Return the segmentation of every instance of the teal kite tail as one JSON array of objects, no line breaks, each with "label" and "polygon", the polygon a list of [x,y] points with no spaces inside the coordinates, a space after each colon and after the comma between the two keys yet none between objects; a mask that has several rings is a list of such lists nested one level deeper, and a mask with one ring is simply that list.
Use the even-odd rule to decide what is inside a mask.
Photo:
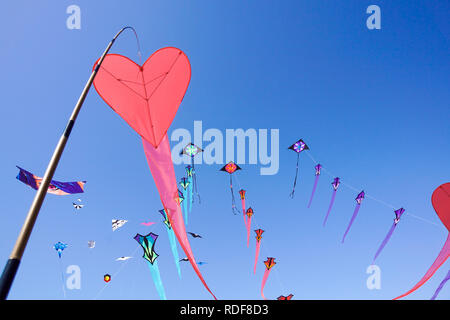
[{"label": "teal kite tail", "polygon": [[184,190],[183,195],[185,199],[184,198],[183,204],[183,208],[185,219],[185,223],[187,226],[188,222],[188,215],[187,204],[188,200],[187,197],[188,195],[186,190]]},{"label": "teal kite tail", "polygon": [[189,183],[190,181],[188,188],[189,204],[189,211],[187,212],[191,212],[192,211],[193,195],[193,181],[192,177],[189,177]]},{"label": "teal kite tail", "polygon": [[176,240],[175,235],[173,229],[168,229],[168,235],[171,248],[178,274],[180,279],[181,279],[181,270],[179,260],[180,260],[179,257],[177,249]]},{"label": "teal kite tail", "polygon": [[153,280],[154,283],[158,293],[161,300],[167,300],[165,293],[165,291],[162,283],[158,266],[156,259],[153,264],[153,265],[149,262],[147,261],[148,264],[150,269]]}]

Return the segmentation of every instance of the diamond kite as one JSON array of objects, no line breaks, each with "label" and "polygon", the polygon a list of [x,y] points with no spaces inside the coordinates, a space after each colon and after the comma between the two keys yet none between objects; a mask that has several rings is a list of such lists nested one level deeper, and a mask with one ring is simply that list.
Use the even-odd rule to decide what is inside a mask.
[{"label": "diamond kite", "polygon": [[293,188],[291,193],[290,195],[293,199],[298,176],[299,158],[301,152],[305,150],[309,150],[309,148],[302,139],[300,139],[288,148],[288,149],[292,150],[297,153],[296,173],[295,176]]},{"label": "diamond kite", "polygon": [[151,232],[144,236],[137,234],[134,238],[141,246],[143,248],[144,252],[143,258],[146,260],[151,272],[152,278],[156,288],[161,300],[166,300],[164,288],[161,279],[159,270],[158,265],[156,260],[159,255],[154,251],[155,243],[158,237],[159,236]]},{"label": "diamond kite", "polygon": [[219,170],[222,171],[229,173],[230,179],[230,188],[232,200],[232,211],[234,214],[238,214],[239,213],[237,209],[236,210],[236,206],[233,188],[232,175],[234,173],[238,170],[241,170],[241,168],[236,164],[232,161],[231,161]]}]

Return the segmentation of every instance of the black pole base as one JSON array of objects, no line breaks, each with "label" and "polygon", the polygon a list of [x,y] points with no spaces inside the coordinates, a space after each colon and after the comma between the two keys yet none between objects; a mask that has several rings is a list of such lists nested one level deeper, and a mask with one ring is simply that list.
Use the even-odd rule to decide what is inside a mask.
[{"label": "black pole base", "polygon": [[0,280],[0,300],[6,300],[12,284],[20,263],[20,259],[9,259],[6,264],[1,277]]}]

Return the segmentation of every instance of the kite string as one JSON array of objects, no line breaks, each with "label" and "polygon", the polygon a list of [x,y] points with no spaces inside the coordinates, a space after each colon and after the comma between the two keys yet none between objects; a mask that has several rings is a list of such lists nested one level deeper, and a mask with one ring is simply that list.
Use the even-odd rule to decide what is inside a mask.
[{"label": "kite string", "polygon": [[[365,197],[366,197],[379,203],[395,211],[395,207],[391,204],[379,199],[365,193]],[[419,220],[421,220],[430,224],[441,227],[440,225],[436,223],[416,215],[408,211],[408,216],[410,216]],[[359,192],[360,190],[351,185],[346,183],[341,180],[340,184],[356,192]],[[323,172],[331,177],[337,177],[337,175],[335,175],[330,171],[323,167],[323,164],[322,166],[322,170]],[[319,163],[312,155],[309,149],[306,153],[311,160],[317,165]]]},{"label": "kite string", "polygon": [[[117,271],[111,277],[111,279],[115,278],[122,270],[128,263],[131,260],[129,259],[122,263],[121,264],[121,265]],[[108,284],[107,282],[99,291],[94,297],[92,300],[97,300],[98,296],[102,293]],[[140,247],[136,247],[132,254],[129,256],[133,257],[135,256],[136,252]]]}]

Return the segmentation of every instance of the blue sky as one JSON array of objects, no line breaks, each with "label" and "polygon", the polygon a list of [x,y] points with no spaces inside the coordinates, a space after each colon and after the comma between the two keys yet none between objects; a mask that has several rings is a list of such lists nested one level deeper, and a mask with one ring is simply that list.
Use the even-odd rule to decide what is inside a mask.
[{"label": "blue sky", "polygon": [[[0,15],[4,32],[2,38],[2,104],[0,120],[0,184],[2,223],[0,227],[0,263],[6,262],[35,193],[15,179],[16,164],[42,176],[52,152],[94,64],[114,34],[125,24],[137,29],[144,59],[161,47],[174,46],[183,50],[191,60],[192,76],[189,88],[169,132],[181,127],[192,131],[194,120],[202,120],[204,130],[215,127],[225,133],[225,129],[280,129],[280,167],[277,175],[260,176],[260,165],[242,164],[243,170],[237,173],[236,186],[247,189],[248,204],[255,209],[255,226],[264,229],[261,257],[274,256],[278,262],[267,282],[264,296],[271,298],[292,293],[295,299],[390,299],[411,288],[434,261],[448,233],[431,207],[431,194],[438,185],[449,181],[449,42],[448,3],[435,4],[428,1],[246,1],[65,1],[13,1],[3,5]],[[179,281],[158,209],[162,208],[137,134],[106,105],[94,90],[89,93],[57,170],[55,180],[87,180],[86,193],[80,196],[86,207],[76,213],[70,203],[79,196],[47,196],[33,232],[9,298],[14,299],[63,299],[60,263],[52,247],[58,240],[69,244],[61,261],[62,268],[75,264],[81,267],[81,290],[67,290],[67,299],[158,299],[151,276],[133,236],[151,231],[160,235],[157,244],[162,279],[168,299],[210,299],[188,264],[182,264],[183,279]],[[254,238],[249,249],[245,245],[246,236],[241,216],[231,215],[228,178],[218,165],[197,165],[199,189],[203,203],[194,205],[187,230],[202,234],[205,238],[190,240],[196,259],[208,262],[200,268],[209,286],[219,299],[260,299],[260,287],[264,269],[261,261],[257,274],[253,276]],[[371,197],[407,211],[377,263],[381,269],[381,290],[366,289],[366,269],[392,222],[394,212],[386,205],[367,197],[344,245],[339,242],[355,207],[354,197],[361,188]],[[306,209],[314,179],[314,164],[305,153],[300,156],[300,175],[294,200],[289,198],[295,171],[296,154],[286,148],[301,137],[309,144],[311,155],[347,185],[340,188],[326,228],[321,227],[331,196],[331,176],[322,174],[312,207]],[[138,61],[135,36],[130,31],[122,35],[111,51]],[[450,268],[448,261],[432,279],[409,298],[429,299]],[[81,30],[66,29],[66,8],[73,3],[81,7]],[[373,3],[381,7],[381,30],[366,29],[366,8]],[[110,224],[115,217],[130,220],[125,226],[113,233]],[[116,257],[134,255],[125,265],[115,261]],[[184,165],[175,166],[178,179],[184,175]],[[450,288],[443,288],[439,297],[449,299]],[[158,221],[152,228],[139,225],[142,221]],[[96,249],[88,250],[87,240],[97,240]],[[104,273],[114,276],[105,288]]]}]

